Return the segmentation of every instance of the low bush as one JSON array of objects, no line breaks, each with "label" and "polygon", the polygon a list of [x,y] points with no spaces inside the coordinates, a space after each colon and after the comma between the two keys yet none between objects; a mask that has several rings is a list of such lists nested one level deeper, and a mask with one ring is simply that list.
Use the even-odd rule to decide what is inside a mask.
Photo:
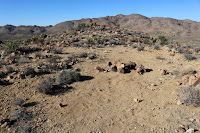
[{"label": "low bush", "polygon": [[139,45],[141,46],[137,46],[137,50],[139,51],[143,51],[145,47],[143,46],[145,45]]},{"label": "low bush", "polygon": [[190,54],[184,54],[184,58],[189,61],[194,60],[197,58]]},{"label": "low bush", "polygon": [[27,66],[29,67],[25,67],[23,71],[23,75],[27,76],[33,74],[35,74],[34,68]]},{"label": "low bush", "polygon": [[154,49],[157,50],[161,49],[160,48],[160,46],[158,45],[154,45]]},{"label": "low bush", "polygon": [[15,105],[22,106],[22,104],[26,101],[22,98],[16,98],[18,99],[14,99],[13,104]]},{"label": "low bush", "polygon": [[184,103],[184,104],[188,105],[192,105],[192,106],[196,107],[200,106],[200,88],[195,88],[191,86],[187,86],[189,87],[182,87],[181,90],[182,90],[181,95],[182,99]]},{"label": "low bush", "polygon": [[38,91],[41,93],[47,94],[51,94],[53,92],[53,88],[54,80],[50,78],[46,79],[45,79],[40,82],[37,87]]},{"label": "low bush", "polygon": [[24,109],[25,108],[21,108],[16,110],[15,111],[12,115],[11,113],[11,117],[12,117],[17,120],[20,119],[24,121],[26,121],[30,120],[33,116],[32,112],[29,112]]},{"label": "low bush", "polygon": [[60,72],[60,75],[59,73],[56,79],[56,83],[61,84],[69,84],[80,80],[80,75],[77,71],[70,69],[66,69],[68,70],[64,70]]}]

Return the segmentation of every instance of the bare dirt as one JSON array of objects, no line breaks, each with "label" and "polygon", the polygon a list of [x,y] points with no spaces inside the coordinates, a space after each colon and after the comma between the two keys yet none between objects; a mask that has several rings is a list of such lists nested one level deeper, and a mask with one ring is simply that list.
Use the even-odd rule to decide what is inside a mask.
[{"label": "bare dirt", "polygon": [[[70,85],[73,88],[63,94],[53,95],[47,95],[39,93],[36,89],[39,82],[48,77],[55,77],[58,72],[31,78],[29,77],[25,79],[16,79],[12,85],[0,86],[0,101],[0,120],[9,117],[18,107],[12,104],[15,98],[27,98],[27,103],[36,102],[36,105],[27,107],[27,110],[33,112],[34,116],[32,120],[35,125],[30,125],[38,132],[52,133],[65,132],[79,133],[96,132],[101,132],[106,133],[110,132],[114,133],[119,132],[132,132],[139,133],[150,132],[154,133],[169,132],[179,132],[182,125],[185,128],[196,128],[200,126],[198,120],[200,116],[199,108],[183,105],[177,105],[177,101],[179,100],[180,89],[176,82],[181,80],[179,76],[170,74],[166,75],[160,75],[160,69],[165,69],[170,72],[177,71],[181,71],[188,68],[199,70],[199,59],[194,61],[187,62],[180,53],[171,56],[166,47],[162,47],[162,50],[152,50],[152,48],[145,47],[145,51],[140,52],[131,47],[117,46],[115,47],[109,47],[94,49],[66,47],[63,50],[63,54],[59,54],[63,59],[72,54],[77,54],[83,52],[93,52],[97,54],[98,58],[94,60],[84,59],[84,61],[73,66],[73,68],[80,68],[80,72],[82,76],[85,76],[85,80],[80,82],[76,82]],[[124,74],[116,72],[98,72],[95,67],[99,66],[105,68],[109,61],[113,62],[117,60],[120,60],[125,63],[131,61],[135,62],[137,64],[142,64],[146,68],[154,70],[140,75],[133,69],[130,73]],[[0,128],[0,132],[12,132],[12,128]],[[155,59],[158,56],[165,58],[164,60]],[[65,105],[61,108],[59,104]]]}]

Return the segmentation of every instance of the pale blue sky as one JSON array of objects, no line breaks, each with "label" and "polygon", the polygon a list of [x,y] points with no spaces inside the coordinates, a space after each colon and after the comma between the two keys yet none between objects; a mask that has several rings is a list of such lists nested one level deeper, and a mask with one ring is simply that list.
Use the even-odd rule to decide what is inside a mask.
[{"label": "pale blue sky", "polygon": [[179,19],[189,19],[200,22],[200,0],[0,0],[0,27],[7,24],[18,25],[39,25],[41,26],[54,25],[58,23],[70,20],[75,20],[83,18],[94,18],[108,16],[114,16],[118,14],[122,14],[127,15],[134,13],[135,14],[140,14],[149,17],[169,17]]}]

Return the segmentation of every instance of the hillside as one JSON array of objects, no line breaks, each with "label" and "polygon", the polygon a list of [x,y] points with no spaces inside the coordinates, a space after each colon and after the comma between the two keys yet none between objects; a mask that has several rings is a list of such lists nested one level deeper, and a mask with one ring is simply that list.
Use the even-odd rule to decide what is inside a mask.
[{"label": "hillside", "polygon": [[135,31],[142,31],[149,34],[154,35],[163,34],[169,37],[174,36],[175,34],[175,39],[180,42],[186,44],[193,45],[197,45],[200,40],[199,33],[200,35],[200,22],[197,22],[189,20],[178,20],[170,18],[154,17],[150,18],[140,15],[136,14],[126,15],[120,15],[122,14],[115,16],[109,16],[97,18],[85,19],[62,22],[54,26],[48,26],[44,27],[40,26],[15,26],[9,25],[1,27],[0,28],[0,40],[21,39],[27,38],[41,34],[41,33],[54,34],[62,33],[63,30],[70,30],[75,27],[82,23],[90,24],[91,22],[95,22],[99,25],[115,26],[119,24],[121,28],[123,28]]}]

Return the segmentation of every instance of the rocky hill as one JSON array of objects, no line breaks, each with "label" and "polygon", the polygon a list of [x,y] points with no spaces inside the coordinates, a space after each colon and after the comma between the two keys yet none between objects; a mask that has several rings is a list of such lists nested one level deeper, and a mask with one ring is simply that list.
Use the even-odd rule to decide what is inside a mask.
[{"label": "rocky hill", "polygon": [[195,44],[199,41],[200,27],[200,22],[197,22],[189,20],[178,20],[170,18],[155,17],[149,18],[138,14],[124,15],[118,14],[120,15],[114,16],[109,16],[97,18],[92,18],[77,20],[63,22],[58,24],[54,26],[48,26],[44,27],[40,26],[16,26],[8,25],[1,27],[0,28],[0,40],[21,39],[28,38],[43,33],[52,34],[56,34],[60,33],[64,30],[70,30],[75,27],[82,23],[89,24],[92,22],[96,22],[99,25],[115,26],[120,25],[121,28],[123,28],[135,31],[142,31],[149,34],[154,35],[163,34],[169,37],[174,36],[176,36],[174,38],[182,43],[191,44]]}]

